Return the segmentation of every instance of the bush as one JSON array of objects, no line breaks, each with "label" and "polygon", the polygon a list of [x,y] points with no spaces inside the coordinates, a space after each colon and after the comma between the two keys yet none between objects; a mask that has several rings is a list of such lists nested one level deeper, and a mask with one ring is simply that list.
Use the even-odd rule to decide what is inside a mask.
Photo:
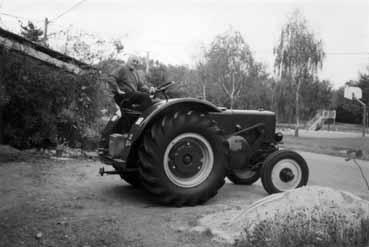
[{"label": "bush", "polygon": [[95,129],[94,134],[99,132],[95,123],[97,119],[101,118],[101,109],[109,106],[111,97],[107,94],[107,90],[104,84],[98,79],[98,75],[92,73],[79,76],[68,73],[63,70],[51,67],[36,60],[13,53],[4,49],[0,49],[0,60],[2,61],[0,65],[0,88],[4,88],[3,92],[5,92],[8,99],[3,105],[3,126],[4,142],[18,148],[29,148],[34,147],[45,148],[55,145],[58,139],[65,139],[69,142],[70,146],[74,146],[81,142],[86,135],[86,130]]}]

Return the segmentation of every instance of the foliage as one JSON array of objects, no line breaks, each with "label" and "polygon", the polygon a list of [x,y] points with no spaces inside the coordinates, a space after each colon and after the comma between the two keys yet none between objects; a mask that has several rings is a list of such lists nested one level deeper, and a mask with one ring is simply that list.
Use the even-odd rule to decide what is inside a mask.
[{"label": "foliage", "polygon": [[359,104],[358,103],[348,99],[344,98],[344,87],[342,87],[335,91],[332,97],[332,105],[335,110],[336,108],[336,121],[338,122],[347,123],[351,123],[360,124],[362,121],[362,111]]},{"label": "foliage", "polygon": [[158,61],[154,61],[152,59],[149,63],[150,67],[149,68],[149,74],[147,75],[147,79],[152,85],[157,86],[158,86],[163,83],[168,81],[168,75],[167,66],[164,64]]},{"label": "foliage", "polygon": [[290,17],[288,21],[282,29],[279,41],[274,50],[275,56],[275,68],[278,73],[283,78],[287,77],[298,82],[299,79],[304,77],[307,75],[316,75],[318,68],[322,68],[322,63],[325,56],[321,40],[317,40],[313,32],[307,27],[307,21],[298,10],[295,10]]},{"label": "foliage", "polygon": [[101,38],[96,35],[80,31],[78,33],[70,28],[59,32],[57,32],[49,41],[50,45],[55,49],[66,55],[73,57],[84,62],[88,64],[97,64],[103,61],[109,60],[113,60],[117,59],[118,55],[122,54],[124,50],[124,47],[120,40],[106,40]]},{"label": "foliage", "polygon": [[[332,108],[331,101],[333,93],[332,86],[329,81],[324,80],[322,81],[316,79],[308,78],[304,78],[301,87],[301,91],[304,93],[301,95],[300,108],[300,114],[301,120],[306,121],[310,120],[316,113],[319,110],[327,109]],[[295,84],[291,83],[291,80],[282,79],[275,85],[275,109],[279,122],[293,122],[295,115],[296,110],[295,105],[290,103],[294,101],[295,96],[293,92],[295,91]]]},{"label": "foliage", "polygon": [[236,102],[241,96],[241,90],[250,82],[251,74],[258,68],[251,53],[250,49],[239,32],[231,30],[216,37],[205,54],[205,64],[200,67],[200,71],[205,71],[205,75],[202,75],[208,78],[208,82],[213,83],[222,90],[227,98],[227,105],[233,108]]},{"label": "foliage", "polygon": [[[357,102],[344,98],[344,86],[334,92],[332,99],[332,106],[336,109],[337,113],[337,121],[347,123],[354,123],[358,124],[362,123],[362,110],[361,106]],[[358,81],[349,81],[345,84],[351,86],[356,86],[361,88],[363,94],[362,101],[368,105],[369,101],[369,67],[368,72],[360,74]]]},{"label": "foliage", "polygon": [[300,100],[301,87],[306,78],[314,78],[318,69],[322,67],[323,60],[325,56],[323,49],[321,40],[317,40],[313,32],[308,28],[306,19],[302,16],[300,12],[296,10],[290,17],[288,21],[282,29],[279,41],[274,50],[275,56],[275,62],[274,66],[278,74],[284,79],[290,80],[294,83],[296,120],[296,130],[295,134],[298,135],[300,105],[299,107]]},{"label": "foliage", "polygon": [[361,88],[362,90],[363,95],[362,99],[365,104],[366,102],[366,105],[369,105],[369,67],[367,67],[367,72],[365,73],[361,73],[359,79],[359,80],[356,85],[357,86]]},{"label": "foliage", "polygon": [[[248,46],[244,41],[240,33],[231,30],[216,37],[209,49],[205,50],[201,62],[198,62],[195,68],[191,68],[181,65],[166,65],[159,61],[149,60],[149,73],[146,80],[153,85],[157,86],[166,81],[176,81],[178,85],[169,91],[170,97],[189,97],[205,99],[218,105],[239,108],[243,109],[248,108],[258,108],[271,109],[273,98],[273,87],[275,83],[273,79],[265,72],[265,68],[262,64],[255,61]],[[223,57],[226,52],[228,55],[228,60]],[[219,79],[219,77],[222,72],[223,78]],[[231,78],[234,78],[233,83]]]},{"label": "foliage", "polygon": [[87,74],[80,76],[76,76],[57,69],[53,69],[32,59],[21,56],[2,49],[0,54],[1,58],[1,81],[7,92],[9,100],[3,107],[4,132],[5,142],[11,145],[19,148],[40,147],[47,147],[56,143],[58,138],[66,138],[72,146],[78,144],[86,135],[86,130],[93,127],[93,124],[101,114],[100,111],[106,97],[102,95],[103,90],[100,90],[102,83],[99,82],[96,74]]},{"label": "foliage", "polygon": [[[0,117],[0,129],[4,130],[0,133],[0,142],[4,139],[8,143],[19,148],[38,147],[46,147],[56,144],[58,140],[67,139],[70,146],[80,145],[86,138],[97,137],[104,124],[100,117],[104,114],[108,114],[114,109],[109,86],[101,80],[99,75],[95,73],[87,73],[80,76],[76,76],[40,63],[35,60],[11,53],[3,49],[1,50],[0,81],[1,94]],[[124,47],[121,42],[117,40],[107,41],[96,36],[81,32],[76,33],[69,29],[50,35],[50,44],[55,48],[65,54],[76,58],[92,65],[106,60],[105,66],[100,66],[101,71],[110,71],[117,63],[116,57],[123,52]],[[41,42],[42,31],[29,21],[28,26],[21,26],[23,36],[35,42]],[[2,133],[5,134],[2,139]]]},{"label": "foliage", "polygon": [[44,32],[43,32],[41,28],[36,27],[32,22],[28,21],[28,24],[26,25],[21,25],[21,35],[27,39],[31,41],[36,42],[38,43],[42,41],[42,36]]}]

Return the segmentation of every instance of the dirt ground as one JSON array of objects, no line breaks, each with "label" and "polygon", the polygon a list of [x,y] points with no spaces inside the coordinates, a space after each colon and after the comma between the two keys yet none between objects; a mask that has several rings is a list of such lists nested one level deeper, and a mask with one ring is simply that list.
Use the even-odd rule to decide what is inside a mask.
[{"label": "dirt ground", "polygon": [[[238,207],[237,200],[243,195],[226,186],[221,190],[221,194],[202,206],[177,208],[158,206],[149,195],[141,190],[133,188],[121,180],[118,176],[102,177],[96,173],[102,164],[96,161],[86,160],[69,160],[65,161],[44,159],[31,162],[11,162],[0,165],[0,246],[127,246],[227,246],[211,240],[211,234],[191,232],[185,230],[196,225],[198,219],[202,216],[216,211],[230,209]],[[251,202],[266,195],[261,187],[257,191],[249,194]]]},{"label": "dirt ground", "polygon": [[[241,210],[257,200],[267,196],[259,180],[252,186],[234,185],[228,182],[219,192],[217,196],[209,200],[206,204],[194,207],[164,207],[156,204],[154,198],[141,190],[133,188],[124,182],[117,176],[100,176],[97,171],[103,164],[97,161],[72,159],[68,160],[42,159],[37,159],[32,161],[0,163],[0,246],[76,246],[80,247],[109,246],[187,246],[230,246],[226,244],[214,241],[214,236],[208,231],[195,231],[200,219],[209,214],[225,212],[229,210]],[[310,185],[318,185],[331,187],[351,192],[364,198],[369,199],[367,191],[357,168],[349,162],[345,162],[343,158],[319,154],[299,152],[307,160],[310,170]],[[360,161],[365,174],[369,177],[369,162]]]}]

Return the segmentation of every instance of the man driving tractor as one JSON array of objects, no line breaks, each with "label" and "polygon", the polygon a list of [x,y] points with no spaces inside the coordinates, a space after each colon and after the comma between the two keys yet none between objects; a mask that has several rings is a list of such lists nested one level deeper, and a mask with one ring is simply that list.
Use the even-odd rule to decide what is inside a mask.
[{"label": "man driving tractor", "polygon": [[[140,63],[139,57],[131,55],[125,64],[114,71],[109,78],[108,82],[112,89],[114,95],[114,99],[117,105],[120,106],[142,112],[154,103],[149,95],[152,94],[156,91],[154,87],[149,87],[144,79],[139,73],[137,69]],[[107,144],[109,135],[115,128],[119,128],[124,132],[128,132],[131,125],[131,120],[128,116],[124,116],[122,113],[120,118],[115,117],[109,122],[102,132],[102,138],[101,145]]]},{"label": "man driving tractor", "polygon": [[114,94],[114,98],[118,105],[124,100],[126,105],[130,105],[134,104],[139,106],[136,110],[143,110],[152,104],[151,98],[148,96],[156,91],[154,87],[148,87],[140,74],[138,73],[137,68],[139,64],[139,59],[137,56],[131,55],[128,59],[126,64],[115,70],[112,74],[115,80],[109,80]]}]

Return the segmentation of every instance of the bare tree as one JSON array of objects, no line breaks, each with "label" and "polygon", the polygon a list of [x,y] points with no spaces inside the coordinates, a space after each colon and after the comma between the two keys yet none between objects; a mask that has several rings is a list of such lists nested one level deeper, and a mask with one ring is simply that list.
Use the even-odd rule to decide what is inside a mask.
[{"label": "bare tree", "polygon": [[300,117],[299,114],[300,109],[299,105],[299,101],[301,85],[304,79],[309,76],[314,77],[322,66],[325,55],[321,40],[317,40],[313,32],[308,28],[306,20],[298,10],[295,10],[290,17],[288,21],[282,29],[280,38],[276,47],[274,48],[275,60],[274,66],[279,75],[283,78],[290,79],[294,84],[296,89],[295,94],[296,116],[296,121],[295,136],[298,136],[299,124]]},{"label": "bare tree", "polygon": [[241,90],[245,83],[254,65],[254,61],[249,47],[245,42],[240,33],[232,30],[222,35],[218,35],[212,43],[209,50],[205,53],[206,62],[206,66],[211,76],[211,81],[219,85],[229,100],[230,108],[233,108],[235,101],[239,98]]}]

